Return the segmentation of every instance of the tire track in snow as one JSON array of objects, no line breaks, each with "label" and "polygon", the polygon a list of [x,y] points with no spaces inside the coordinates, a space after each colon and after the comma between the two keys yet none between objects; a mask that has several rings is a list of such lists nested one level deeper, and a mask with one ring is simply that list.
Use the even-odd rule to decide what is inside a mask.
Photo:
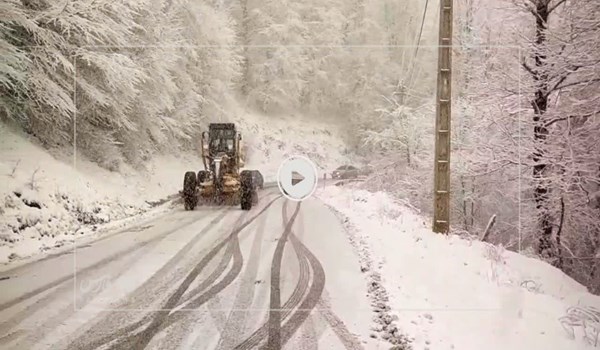
[{"label": "tire track in snow", "polygon": [[[270,349],[280,349],[282,345],[281,332],[282,315],[281,312],[281,283],[280,279],[281,275],[281,271],[284,249],[291,231],[292,226],[299,212],[301,206],[301,202],[298,202],[290,220],[287,223],[284,231],[277,244],[272,262],[270,284],[270,300],[268,324],[268,335],[267,344]],[[286,213],[287,207],[284,203],[282,207],[282,212]]]},{"label": "tire track in snow", "polygon": [[[215,269],[192,291],[186,293],[187,299],[179,302],[170,315],[168,321],[160,328],[159,332],[167,332],[167,336],[158,341],[158,347],[161,349],[177,344],[181,344],[190,331],[190,324],[196,321],[197,314],[194,309],[198,309],[203,304],[218,297],[218,293],[228,286],[237,276],[243,264],[243,260],[236,234],[235,236],[230,236],[224,253]],[[233,231],[239,228],[240,224],[247,216],[247,212],[243,212],[238,218],[233,225]],[[217,319],[216,326],[220,328],[226,316],[217,314],[212,317]],[[230,263],[232,263],[232,268],[219,283],[213,284],[223,275]],[[194,302],[199,304],[196,308]]]},{"label": "tire track in snow", "polygon": [[[204,290],[218,279],[226,269],[233,256],[232,251],[228,249],[226,254],[223,257],[219,266],[207,279],[203,281],[191,292],[187,293],[180,304],[187,302],[195,295]],[[242,220],[246,218],[247,212],[244,212],[233,225],[235,231]],[[231,235],[228,237],[233,238],[233,236]],[[259,217],[263,217],[266,215],[262,215]],[[271,194],[268,198],[274,194]],[[276,196],[277,198],[282,196]],[[218,308],[221,309],[221,307]]]},{"label": "tire track in snow", "polygon": [[[74,303],[72,298],[67,298],[67,303],[50,317],[43,320],[43,324],[39,325],[34,333],[23,331],[21,333],[25,339],[25,344],[20,344],[19,348],[30,348],[38,341],[42,339],[62,323],[76,312],[75,306],[81,309],[85,306],[104,290],[103,285],[98,288],[91,288],[78,296],[78,300]],[[35,310],[31,313],[23,311],[16,317],[14,317],[0,324],[0,334],[5,332],[6,327],[12,328],[18,326],[22,321],[35,315],[36,310],[44,311],[45,307],[52,303],[56,303],[60,296],[65,294],[74,289],[70,284],[66,284],[58,287],[56,291],[46,296],[41,300],[33,304],[36,306]],[[135,251],[124,262],[118,261],[119,269],[110,269],[111,273],[108,279],[115,280],[122,276],[133,263],[160,242],[159,241]],[[106,275],[102,275],[95,279],[105,281]],[[79,284],[87,279],[78,276]],[[111,265],[107,263],[107,268]],[[79,290],[83,289],[80,286]]]},{"label": "tire track in snow", "polygon": [[[205,290],[213,284],[223,274],[234,257],[235,243],[233,237],[230,237],[229,243],[219,263],[216,268],[205,280],[201,281],[197,287],[190,291],[183,297],[181,302],[179,302],[177,306],[181,306],[193,299],[197,295]],[[245,212],[239,216],[235,223],[233,225],[235,231],[246,216]],[[239,248],[239,241],[238,243],[238,250]]]},{"label": "tire track in snow", "polygon": [[364,349],[364,347],[358,338],[348,330],[344,323],[331,309],[326,291],[325,291],[322,296],[317,305],[321,316],[331,328],[347,350],[359,350]]},{"label": "tire track in snow", "polygon": [[3,349],[6,349],[6,345],[23,336],[27,333],[23,330],[17,330],[13,332],[12,332],[1,337],[0,338],[0,347],[1,345]]},{"label": "tire track in snow", "polygon": [[[314,310],[310,312],[307,320],[302,324],[306,335],[302,340],[307,347],[316,349],[318,346],[318,341],[323,335],[327,329],[327,324],[331,328],[346,349],[353,349],[351,350],[364,349],[359,339],[347,329],[343,321],[338,318],[333,312],[329,303],[329,296],[327,290],[324,289],[317,303],[317,309],[321,319],[317,318]],[[308,251],[310,250],[301,242],[304,237],[304,221],[299,219],[297,232],[292,230],[292,245],[298,258],[308,260],[300,245],[295,243],[300,243]],[[310,341],[311,338],[315,341]]]},{"label": "tire track in snow", "polygon": [[[141,319],[127,326],[122,327],[122,323],[129,321],[122,318],[127,316],[127,311],[144,311],[144,309],[136,310],[136,307],[147,307],[148,295],[160,295],[160,289],[168,287],[177,277],[173,270],[181,260],[183,256],[189,252],[203,236],[223,219],[230,211],[226,209],[218,212],[217,216],[213,219],[201,230],[181,249],[149,279],[133,291],[128,299],[120,304],[129,308],[125,313],[121,311],[114,311],[100,316],[100,319],[95,322],[93,327],[87,329],[83,334],[68,345],[68,349],[95,349],[109,342],[126,334],[134,331],[149,321],[151,315],[147,315]],[[108,322],[108,325],[103,325],[102,322]],[[176,231],[176,229],[169,232],[170,233]],[[168,276],[173,278],[164,278]]]},{"label": "tire track in snow", "polygon": [[[345,325],[332,311],[328,303],[322,301],[322,297],[325,292],[324,288],[325,284],[325,274],[321,264],[311,251],[300,241],[292,231],[288,237],[294,249],[299,260],[309,264],[313,272],[312,283],[305,297],[300,305],[294,305],[293,308],[298,307],[291,315],[284,325],[280,327],[280,338],[281,344],[277,348],[268,342],[260,348],[263,349],[279,349],[291,338],[298,329],[304,323],[315,307],[318,303],[322,307],[321,314],[330,326],[345,348],[350,349],[363,349],[362,345],[358,339],[348,331]],[[288,215],[285,210],[283,215]],[[289,309],[288,314],[293,310]],[[259,345],[256,342],[254,346]]]},{"label": "tire track in snow", "polygon": [[[77,275],[84,274],[102,267],[108,263],[116,259],[119,259],[128,254],[149,244],[151,244],[180,229],[199,221],[198,217],[191,220],[186,220],[185,224],[176,227],[147,241],[144,241],[137,244],[124,250],[120,251],[105,258],[87,267],[77,271]],[[73,279],[73,275],[67,275],[25,294],[10,301],[0,304],[0,312],[42,293],[65,282],[69,281]]]},{"label": "tire track in snow", "polygon": [[[312,282],[304,298],[296,310],[290,315],[288,320],[282,326],[280,323],[278,331],[280,343],[278,349],[287,342],[303,323],[315,307],[323,291],[325,282],[325,274],[323,269],[319,262],[302,244],[292,233],[289,237],[291,243],[298,246],[298,250],[308,261],[313,272]],[[261,349],[273,349],[273,344],[269,341]]]},{"label": "tire track in snow", "polygon": [[[300,350],[318,350],[318,342],[323,333],[317,336],[315,318],[313,313],[309,313],[309,315],[305,322],[302,324],[296,338],[295,347]],[[291,339],[294,340],[293,336]]]},{"label": "tire track in snow", "polygon": [[[239,274],[243,264],[238,265],[235,261],[232,263],[234,269],[225,279],[225,283],[217,285],[216,288],[207,294],[201,295],[192,306],[188,305],[184,306],[186,314],[174,315],[172,314],[170,319],[164,327],[169,334],[167,335],[171,339],[177,338],[181,344],[189,333],[190,323],[197,321],[199,316],[197,312],[188,312],[195,307],[195,310],[199,310],[202,305],[207,304],[208,311],[218,331],[222,332],[226,323],[227,315],[219,297],[219,293],[224,289],[228,287]],[[205,280],[201,282],[196,292],[204,290],[218,279],[233,259],[233,252],[230,247],[222,258],[218,268]],[[271,193],[265,198],[276,200],[282,196],[277,193]],[[179,305],[190,301],[196,293],[186,293],[186,300]],[[264,224],[267,214],[263,214],[258,217],[258,221]],[[246,217],[246,211],[241,217],[233,226],[235,231],[241,219]],[[234,235],[229,235],[230,239],[238,239],[241,229]],[[193,349],[203,344],[196,344],[203,339],[196,339]],[[177,327],[170,327],[181,319],[182,322],[177,323]],[[239,242],[237,242],[237,249],[239,249]],[[233,273],[236,276],[229,276]],[[176,308],[173,312],[177,312]],[[170,343],[174,343],[172,339]]]},{"label": "tire track in snow", "polygon": [[[329,300],[329,292],[324,288],[317,303],[317,308],[321,321],[316,316],[314,310],[312,313],[313,319],[313,323],[315,323],[315,337],[317,340],[321,338],[329,326],[346,349],[359,350],[364,348],[358,337],[353,334],[349,331],[344,323],[332,310]],[[304,235],[304,230],[303,221],[301,221],[299,231],[298,233],[292,232],[293,235],[292,244],[297,255],[302,256],[307,259],[309,258],[303,252],[302,246],[306,252],[310,252],[306,246],[301,242]],[[311,314],[307,321],[310,321]]]},{"label": "tire track in snow", "polygon": [[[281,319],[284,319],[290,315],[295,307],[299,304],[303,295],[306,291],[308,287],[310,276],[310,271],[308,263],[305,259],[299,259],[299,279],[291,295],[284,305],[280,309],[275,311],[281,313]],[[234,349],[238,349],[243,350],[255,348],[268,336],[269,328],[269,321],[267,321]],[[288,201],[286,200],[283,205],[282,212],[283,222],[291,227],[290,223],[287,219],[287,207]],[[269,310],[274,311],[273,306]],[[270,286],[273,286],[272,281]],[[281,237],[279,241],[281,243]]]},{"label": "tire track in snow", "polygon": [[[234,260],[233,272],[235,274],[232,281],[232,276],[225,277],[226,283],[218,285],[219,290],[214,290],[208,295],[200,296],[196,303],[190,307],[189,305],[185,307],[188,311],[190,308],[199,309],[202,305],[207,304],[207,308],[210,315],[214,321],[214,324],[219,332],[223,331],[227,321],[227,313],[223,310],[227,309],[222,304],[219,295],[220,292],[226,288],[239,276],[242,265],[237,266]],[[189,319],[195,317],[189,314],[178,316],[172,315],[173,319],[169,320],[167,327],[178,321],[179,319],[189,317],[184,321],[179,323],[177,327],[189,328],[189,323],[194,321]],[[264,230],[264,226],[268,212],[258,217],[259,226],[259,231]],[[276,198],[272,200],[274,201],[282,196],[278,193],[270,193],[265,199]],[[225,255],[222,261],[221,269],[224,269],[230,261]],[[234,235],[230,235],[231,239],[238,239],[241,230]],[[184,339],[185,335],[179,330],[175,332],[181,333],[180,338]],[[250,261],[246,264],[253,264],[252,256]],[[201,342],[201,339],[197,339],[195,343]],[[238,241],[238,249],[240,249]],[[201,284],[206,284],[205,281]],[[188,294],[193,296],[193,293]],[[233,226],[236,227],[238,223]]]},{"label": "tire track in snow", "polygon": [[[50,317],[44,317],[42,323],[37,325],[35,332],[24,330],[10,333],[11,342],[18,338],[25,338],[26,345],[20,344],[20,348],[27,347],[42,339],[76,312],[76,307],[80,309],[87,305],[91,300],[105,290],[106,285],[92,284],[90,289],[82,293],[82,282],[90,280],[90,275],[97,274],[99,270],[109,267],[109,275],[101,273],[99,277],[91,280],[103,282],[117,279],[124,274],[129,266],[141,256],[155,247],[167,236],[174,231],[195,223],[200,219],[196,217],[192,221],[188,220],[174,228],[158,234],[150,240],[138,244],[128,251],[130,255],[118,253],[111,255],[111,260],[105,259],[94,265],[77,272],[78,290],[80,294],[74,296],[76,300],[70,297],[66,298],[67,302],[58,312],[54,312]],[[61,283],[37,294],[42,294],[49,291],[47,295],[20,310],[0,324],[0,334],[6,333],[28,319],[32,319],[37,312],[44,313],[49,305],[59,303],[62,297],[69,292],[74,292],[74,285],[67,283]],[[119,266],[115,269],[110,266],[114,263]],[[93,244],[105,239],[102,238],[93,242]],[[120,261],[126,257],[126,262]],[[33,295],[29,298],[33,298],[37,295]]]},{"label": "tire track in snow", "polygon": [[[235,279],[241,270],[243,263],[241,252],[237,243],[232,240],[228,248],[233,259],[233,264],[231,269],[223,279],[209,288],[204,292],[194,298],[187,304],[182,306],[185,309],[175,309],[168,317],[166,321],[157,329],[156,334],[163,332],[167,332],[167,336],[162,338],[159,342],[158,348],[162,349],[167,348],[172,348],[175,344],[180,345],[189,333],[191,326],[195,321],[196,311],[201,306],[213,298],[214,298]],[[216,315],[217,321],[222,318],[221,322],[225,321],[224,315]]]},{"label": "tire track in snow", "polygon": [[[299,336],[297,339],[296,346],[299,350],[318,350],[318,342],[326,328],[321,322],[319,329],[319,334],[317,334],[316,326],[317,326],[315,314],[310,312],[307,320],[302,324]],[[297,231],[292,233],[301,241],[304,237],[304,216],[301,210],[297,223]],[[293,249],[298,261],[306,260],[303,256],[299,255],[295,248]],[[284,221],[287,216],[287,212],[285,212]]]},{"label": "tire track in snow", "polygon": [[126,336],[125,339],[111,346],[110,349],[144,349],[156,334],[168,326],[167,322],[171,311],[176,307],[178,302],[182,295],[197,276],[201,273],[203,269],[215,256],[224,246],[224,242],[217,245],[214,249],[210,251],[206,257],[199,262],[163,305],[160,311],[154,312],[150,319],[150,324],[140,332]]},{"label": "tire track in snow", "polygon": [[[248,310],[252,305],[254,297],[256,278],[258,274],[262,247],[262,239],[264,234],[268,213],[259,220],[248,259],[245,271],[233,304],[233,310],[231,310],[224,324],[224,328],[220,330],[220,339],[216,349],[228,350],[232,348],[238,340],[239,335],[244,333],[245,328],[249,312]],[[194,343],[195,349],[200,344]]]},{"label": "tire track in snow", "polygon": [[[157,311],[148,316],[150,324],[141,331],[133,334],[129,334],[147,323],[145,319],[132,325],[125,327],[122,331],[117,334],[113,334],[104,342],[95,346],[88,346],[84,349],[94,349],[101,345],[111,342],[112,339],[125,335],[124,339],[116,340],[110,349],[141,349],[147,346],[150,341],[157,333],[165,328],[166,324],[170,317],[175,318],[177,320],[181,319],[181,311],[175,312],[171,316],[170,312],[176,307],[182,296],[191,284],[204,268],[231,239],[231,237],[235,236],[258,217],[264,213],[280,196],[278,196],[270,201],[265,207],[235,230],[224,240],[217,244],[188,274],[184,280],[166,301],[160,311]],[[201,296],[193,301],[196,304],[203,300],[203,296]],[[241,258],[241,251],[239,255]]]}]

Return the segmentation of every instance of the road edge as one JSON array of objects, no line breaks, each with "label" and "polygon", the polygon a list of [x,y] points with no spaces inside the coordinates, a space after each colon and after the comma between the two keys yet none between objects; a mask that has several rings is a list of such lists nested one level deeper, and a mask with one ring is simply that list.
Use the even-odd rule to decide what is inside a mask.
[{"label": "road edge", "polygon": [[338,219],[349,242],[358,258],[362,273],[366,274],[367,292],[373,311],[374,317],[372,318],[374,325],[369,328],[374,332],[370,334],[370,338],[386,342],[391,345],[393,350],[413,350],[412,339],[402,332],[396,324],[398,316],[393,314],[388,304],[389,298],[388,294],[382,282],[382,278],[381,274],[373,269],[375,263],[371,255],[371,250],[368,244],[361,236],[351,218],[347,216],[339,210],[319,197],[314,197],[324,204]]},{"label": "road edge", "polygon": [[[151,207],[147,210],[141,213],[98,225],[81,225],[74,233],[67,236],[73,239],[60,246],[50,247],[42,251],[37,252],[28,256],[0,264],[0,278],[10,278],[11,272],[42,261],[66,254],[76,248],[95,243],[121,233],[125,232],[168,213],[172,211],[173,207],[180,199],[180,194],[174,194],[154,202],[147,202]],[[83,229],[83,232],[78,232]]]}]

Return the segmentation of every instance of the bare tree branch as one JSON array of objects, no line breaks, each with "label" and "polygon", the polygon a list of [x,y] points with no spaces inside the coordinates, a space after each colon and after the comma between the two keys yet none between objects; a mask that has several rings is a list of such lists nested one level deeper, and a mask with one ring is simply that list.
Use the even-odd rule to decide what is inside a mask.
[{"label": "bare tree branch", "polygon": [[[600,82],[600,78],[595,78],[590,80],[580,81],[574,82],[562,85],[563,86],[556,85],[553,90],[557,90],[562,89],[569,87],[580,85],[582,85],[596,82]],[[565,80],[563,78],[561,82]]]},{"label": "bare tree branch", "polygon": [[548,9],[548,13],[550,14],[555,10],[561,5],[567,1],[565,0],[559,0],[559,1]]},{"label": "bare tree branch", "polygon": [[588,118],[599,113],[600,113],[600,111],[596,111],[588,114],[582,115],[571,115],[569,116],[556,118],[549,121],[544,124],[545,127],[548,127],[558,122],[564,121],[575,118]]},{"label": "bare tree branch", "polygon": [[534,70],[530,67],[529,66],[524,60],[522,63],[523,68],[529,73],[532,75],[535,75],[536,74]]}]

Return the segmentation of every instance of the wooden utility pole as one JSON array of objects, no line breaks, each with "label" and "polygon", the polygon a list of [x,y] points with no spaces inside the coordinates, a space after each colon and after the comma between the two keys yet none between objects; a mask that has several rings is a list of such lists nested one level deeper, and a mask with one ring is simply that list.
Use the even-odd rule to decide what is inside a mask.
[{"label": "wooden utility pole", "polygon": [[436,112],[434,182],[434,212],[433,231],[437,233],[448,233],[450,225],[450,177],[451,103],[451,71],[453,4],[453,0],[440,0],[439,37],[438,70]]}]

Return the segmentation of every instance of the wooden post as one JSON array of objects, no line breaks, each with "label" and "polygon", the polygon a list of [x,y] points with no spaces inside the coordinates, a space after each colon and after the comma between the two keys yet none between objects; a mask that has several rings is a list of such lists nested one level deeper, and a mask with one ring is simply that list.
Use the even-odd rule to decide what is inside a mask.
[{"label": "wooden post", "polygon": [[450,176],[451,104],[451,69],[453,6],[453,0],[440,0],[439,39],[438,70],[436,112],[434,182],[434,212],[433,231],[437,233],[448,233],[450,226]]}]

